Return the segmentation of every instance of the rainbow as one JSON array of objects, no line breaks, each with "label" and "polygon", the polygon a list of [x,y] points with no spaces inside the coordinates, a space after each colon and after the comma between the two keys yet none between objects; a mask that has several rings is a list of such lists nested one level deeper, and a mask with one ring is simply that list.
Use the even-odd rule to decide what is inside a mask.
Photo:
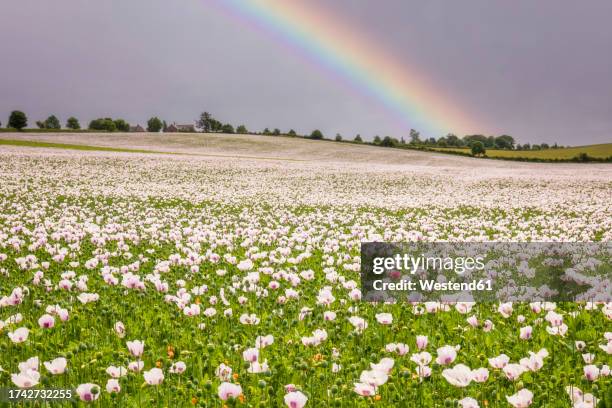
[{"label": "rainbow", "polygon": [[358,92],[381,103],[398,121],[403,129],[415,128],[428,136],[441,136],[449,132],[461,134],[476,130],[475,122],[440,90],[431,85],[424,74],[413,67],[400,62],[391,54],[356,30],[349,28],[327,10],[315,6],[306,1],[300,2],[293,0],[224,0],[220,2],[225,10],[239,17],[245,18],[259,27],[278,36],[312,61],[344,79]]}]

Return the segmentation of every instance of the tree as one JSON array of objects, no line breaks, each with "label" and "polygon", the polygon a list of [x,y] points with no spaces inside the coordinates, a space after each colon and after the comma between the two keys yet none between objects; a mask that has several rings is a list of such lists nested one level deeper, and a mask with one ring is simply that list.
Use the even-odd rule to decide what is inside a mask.
[{"label": "tree", "polygon": [[123,119],[115,119],[114,122],[116,129],[117,130],[123,132],[129,132],[129,123]]},{"label": "tree", "polygon": [[362,139],[360,135],[361,134],[357,134],[354,139],[355,142],[362,143],[363,140]]},{"label": "tree", "polygon": [[217,123],[221,124],[213,118],[211,114],[207,112],[203,112],[200,117],[196,122],[196,127],[200,129],[205,133],[209,133],[213,131],[216,131]]},{"label": "tree", "polygon": [[50,129],[57,130],[61,128],[61,125],[59,120],[55,115],[51,115],[45,120],[44,124],[46,129]]},{"label": "tree", "polygon": [[165,132],[167,131],[168,126],[166,121],[164,119],[163,124],[162,131]]},{"label": "tree", "polygon": [[236,133],[241,134],[247,134],[248,132],[248,131],[245,125],[239,125],[236,129]]},{"label": "tree", "polygon": [[196,126],[204,132],[208,134],[211,130],[211,123],[210,121],[212,117],[211,117],[210,113],[206,112],[202,112],[204,113],[201,113],[200,117],[196,122]]},{"label": "tree", "polygon": [[275,136],[280,136],[281,134],[281,133],[280,129],[276,128],[274,129],[272,134]]},{"label": "tree", "polygon": [[508,135],[502,135],[495,138],[495,147],[502,149],[510,149],[508,150],[514,149],[515,141],[513,137]]},{"label": "tree", "polygon": [[35,122],[38,128],[41,129],[45,129],[45,122],[40,120]]},{"label": "tree", "polygon": [[381,139],[379,135],[376,135],[374,138],[374,144],[379,144],[381,143]]},{"label": "tree", "polygon": [[392,138],[389,136],[385,136],[380,143],[381,146],[386,147],[394,147],[396,146],[398,142],[396,139]]},{"label": "tree", "polygon": [[100,118],[92,120],[89,124],[89,129],[102,131],[113,132],[117,130],[115,122],[110,118]]},{"label": "tree", "polygon": [[486,136],[482,135],[467,135],[463,137],[464,142],[467,146],[471,147],[473,143],[477,141],[481,142],[485,147],[488,142],[488,140]]},{"label": "tree", "polygon": [[486,152],[484,143],[480,141],[473,141],[471,145],[471,152],[473,156],[480,156],[485,154]]},{"label": "tree", "polygon": [[463,145],[462,140],[458,138],[455,134],[449,133],[445,138],[448,145],[448,146],[452,146],[459,147]]},{"label": "tree", "polygon": [[27,117],[24,112],[20,111],[12,111],[9,117],[8,123],[8,127],[16,129],[20,131],[27,126]]},{"label": "tree", "polygon": [[448,146],[448,142],[446,138],[442,137],[437,141],[437,145],[440,147],[446,147]]},{"label": "tree", "polygon": [[343,136],[342,138],[341,134],[337,133],[335,139],[335,141],[339,142],[343,141]]},{"label": "tree", "polygon": [[311,140],[312,139],[319,140],[324,138],[324,136],[322,132],[320,130],[316,129],[315,130],[314,129],[310,135]]},{"label": "tree", "polygon": [[221,131],[223,133],[232,134],[234,133],[234,129],[232,125],[228,123],[223,125],[222,124]]},{"label": "tree", "polygon": [[421,142],[420,139],[420,132],[419,132],[414,129],[410,129],[410,135],[411,143],[414,144],[418,144]]},{"label": "tree", "polygon": [[157,133],[161,131],[159,130],[162,130],[164,126],[164,122],[163,122],[157,117],[153,117],[148,120],[147,125],[147,131],[150,132]]},{"label": "tree", "polygon": [[223,125],[221,122],[213,118],[212,120],[211,118],[211,131],[214,132],[218,132],[222,131]]},{"label": "tree", "polygon": [[74,130],[79,130],[81,127],[79,122],[77,118],[73,117],[69,117],[66,123],[66,128]]},{"label": "tree", "polygon": [[486,148],[495,148],[496,146],[496,137],[494,136],[489,136],[486,138],[485,147]]},{"label": "tree", "polygon": [[290,129],[288,133],[288,135],[293,137],[297,136],[296,131],[292,129]]}]

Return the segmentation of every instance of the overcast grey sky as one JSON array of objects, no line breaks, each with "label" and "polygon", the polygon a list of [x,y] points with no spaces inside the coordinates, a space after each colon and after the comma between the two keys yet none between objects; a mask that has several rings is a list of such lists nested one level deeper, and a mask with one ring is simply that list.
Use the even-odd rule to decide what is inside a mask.
[{"label": "overcast grey sky", "polygon": [[[267,127],[308,132],[317,127],[332,136],[339,132],[346,137],[384,135],[407,136],[407,132],[376,99],[356,95],[349,87],[282,43],[274,36],[247,26],[219,10],[220,0],[53,0],[2,0],[0,7],[0,121],[5,125],[10,110],[19,109],[27,112],[31,123],[54,113],[64,122],[69,115],[76,115],[84,125],[96,116],[123,117],[133,123],[144,123],[153,114],[169,121],[191,122],[205,109],[221,120],[259,130]],[[374,41],[379,41],[401,61],[426,72],[439,89],[482,120],[482,134],[510,134],[522,142],[556,142],[575,145],[612,141],[612,0],[571,1],[567,0],[462,1],[352,0],[304,0],[325,7]]]}]

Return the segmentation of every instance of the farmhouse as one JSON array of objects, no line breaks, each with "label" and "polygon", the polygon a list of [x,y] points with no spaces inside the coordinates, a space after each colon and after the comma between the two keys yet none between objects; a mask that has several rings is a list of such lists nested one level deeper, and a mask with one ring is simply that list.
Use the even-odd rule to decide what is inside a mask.
[{"label": "farmhouse", "polygon": [[136,126],[130,126],[129,131],[132,132],[145,132],[145,130],[141,125],[137,124]]},{"label": "farmhouse", "polygon": [[181,124],[171,123],[165,130],[165,132],[171,132],[169,133],[180,132],[195,132],[195,126],[192,124]]}]

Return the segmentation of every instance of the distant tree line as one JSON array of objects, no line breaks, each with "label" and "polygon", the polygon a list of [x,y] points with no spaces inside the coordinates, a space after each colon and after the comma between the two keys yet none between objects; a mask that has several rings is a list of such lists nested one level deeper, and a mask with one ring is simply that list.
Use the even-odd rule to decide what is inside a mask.
[{"label": "distant tree line", "polygon": [[[471,151],[473,155],[484,155],[487,149],[520,150],[537,150],[563,148],[556,143],[551,145],[546,143],[538,144],[518,144],[511,135],[489,136],[477,134],[459,137],[451,133],[437,139],[433,138],[421,138],[420,132],[414,129],[410,129],[407,142],[403,137],[399,139],[389,136],[382,137],[375,135],[372,144],[384,147],[461,148]],[[205,133],[245,134],[250,133],[271,136],[281,136],[300,137],[318,140],[327,140],[321,130],[317,129],[306,135],[299,135],[294,129],[284,132],[277,128],[272,129],[266,128],[260,132],[249,132],[246,126],[242,124],[235,127],[229,123],[225,123],[215,118],[211,113],[204,111],[195,122],[195,127],[183,126],[172,131],[192,131],[196,129]],[[105,117],[95,119],[89,122],[88,129],[92,131],[117,132],[130,132],[130,125],[125,119]],[[7,127],[21,131],[28,126],[28,118],[24,112],[16,110],[10,113]],[[56,115],[50,115],[47,119],[36,121],[37,128],[48,130],[62,130],[61,122]],[[169,127],[165,121],[157,117],[151,117],[147,122],[146,131],[153,132],[168,131]],[[64,128],[75,131],[81,129],[81,125],[76,117],[69,117],[66,121]],[[365,143],[358,133],[353,140],[346,139],[338,132],[334,138],[335,142]]]},{"label": "distant tree line", "polygon": [[130,126],[128,122],[123,119],[113,119],[108,117],[106,118],[100,118],[90,121],[88,128],[91,130],[96,130],[100,131],[113,132],[117,131],[120,132],[127,132],[130,130]]},{"label": "distant tree line", "polygon": [[[404,145],[411,147],[450,148],[463,148],[470,149],[474,148],[479,152],[483,149],[516,150],[537,150],[563,148],[556,143],[551,146],[546,143],[529,145],[529,143],[523,145],[517,144],[514,138],[509,135],[492,136],[476,135],[466,135],[461,138],[453,134],[447,134],[446,136],[436,139],[432,137],[421,139],[421,133],[411,128],[409,135],[409,141],[405,141],[404,138],[398,139],[388,136],[383,137],[375,136],[373,144],[385,147],[400,147]],[[362,142],[361,138],[358,134],[354,141]],[[483,152],[478,154],[484,154],[484,150]]]}]

